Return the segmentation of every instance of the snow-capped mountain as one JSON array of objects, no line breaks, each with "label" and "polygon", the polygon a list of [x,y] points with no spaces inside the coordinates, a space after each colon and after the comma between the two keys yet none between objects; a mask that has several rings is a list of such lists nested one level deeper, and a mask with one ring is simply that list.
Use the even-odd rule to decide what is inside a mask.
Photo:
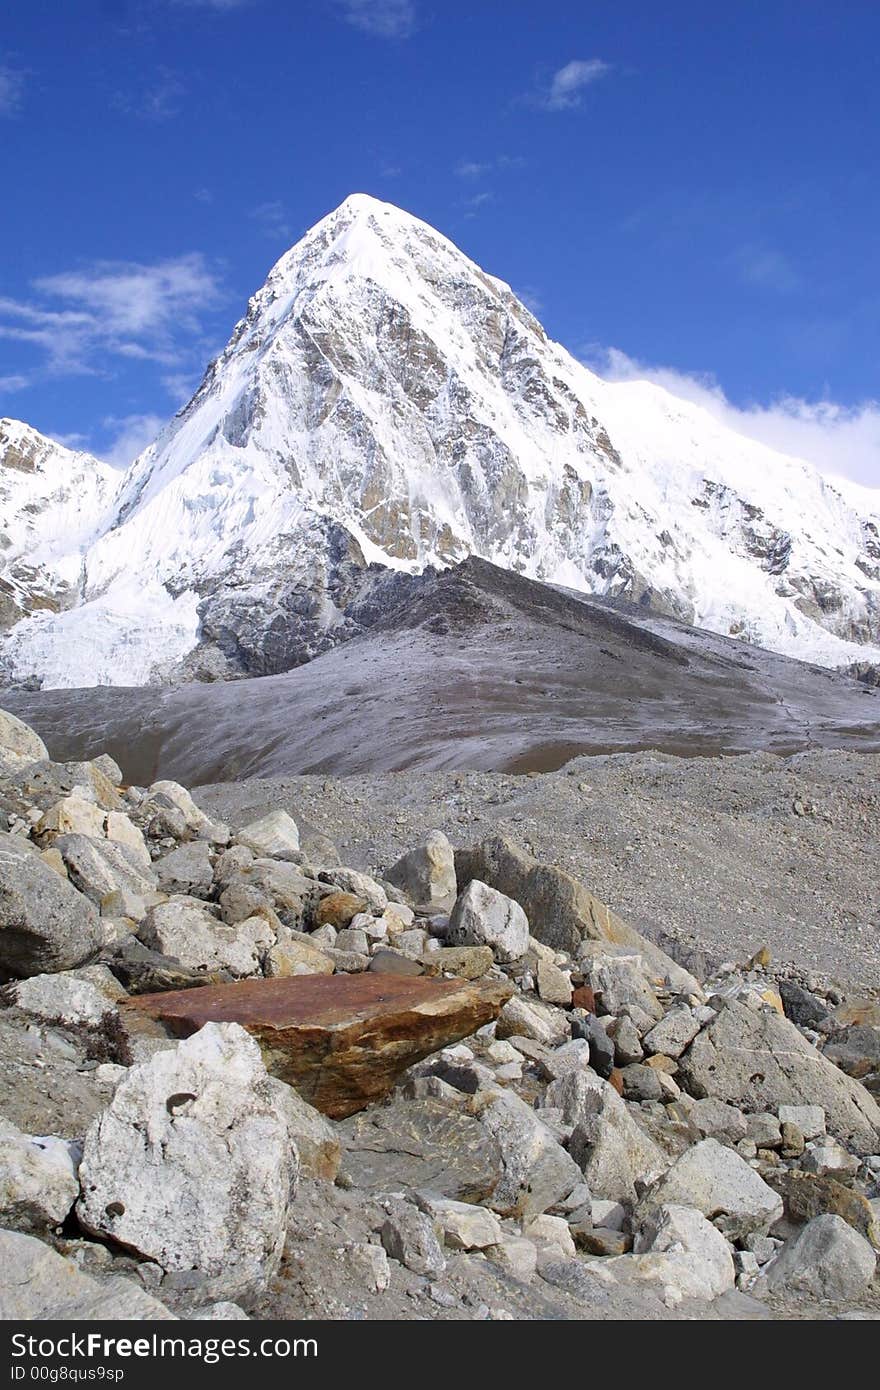
[{"label": "snow-capped mountain", "polygon": [[7,634],[4,658],[10,678],[58,686],[143,683],[179,675],[221,676],[284,670],[357,631],[394,583],[373,566],[411,572],[475,554],[530,576],[591,593],[624,597],[701,626],[828,666],[880,660],[880,494],[858,506],[812,467],[734,433],[698,407],[644,382],[604,382],[551,340],[507,285],[485,273],[435,230],[392,206],[354,194],[279,260],[190,402],[124,475],[108,508],[103,470],[83,487],[83,525],[74,529],[44,513],[47,547],[39,552],[47,585],[57,582],[59,612],[34,611]]}]

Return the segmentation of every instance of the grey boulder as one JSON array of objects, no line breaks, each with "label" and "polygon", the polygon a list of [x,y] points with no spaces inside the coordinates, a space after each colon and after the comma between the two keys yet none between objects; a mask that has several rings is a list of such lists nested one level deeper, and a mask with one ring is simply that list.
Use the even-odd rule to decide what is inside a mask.
[{"label": "grey boulder", "polygon": [[74,968],[96,954],[103,942],[103,933],[99,918],[92,904],[66,880],[41,859],[36,851],[12,835],[0,834],[0,978],[20,977]]}]

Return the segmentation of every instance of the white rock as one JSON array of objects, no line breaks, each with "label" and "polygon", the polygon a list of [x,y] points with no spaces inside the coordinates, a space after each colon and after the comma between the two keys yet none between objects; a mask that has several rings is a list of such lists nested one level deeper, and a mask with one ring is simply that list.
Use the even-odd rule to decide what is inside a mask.
[{"label": "white rock", "polygon": [[169,780],[161,780],[151,785],[148,791],[148,800],[158,795],[164,797],[183,814],[188,827],[192,830],[199,831],[208,821],[208,817],[197,807],[188,790],[176,782]]},{"label": "white rock", "polygon": [[36,975],[16,983],[12,988],[16,1005],[26,1013],[44,1020],[74,1027],[100,1028],[116,1013],[115,1002],[92,981],[67,973]]},{"label": "white rock", "polygon": [[391,1276],[387,1255],[383,1246],[365,1242],[352,1244],[346,1248],[346,1253],[371,1292],[382,1292],[388,1288]]},{"label": "white rock", "polygon": [[479,1091],[472,1101],[474,1112],[499,1143],[504,1171],[487,1203],[500,1214],[527,1216],[544,1212],[566,1196],[582,1182],[582,1173],[535,1111],[513,1092],[500,1090]]},{"label": "white rock", "polygon": [[495,959],[501,962],[511,962],[521,958],[529,948],[529,924],[525,913],[518,903],[479,880],[473,879],[459,896],[452,911],[446,940],[448,945],[487,945],[492,949]]},{"label": "white rock", "polygon": [[876,1272],[876,1257],[868,1241],[837,1215],[823,1214],[807,1223],[796,1238],[787,1242],[775,1259],[764,1268],[761,1280],[771,1292],[792,1296],[844,1301],[855,1299],[865,1292]]},{"label": "white rock", "polygon": [[332,870],[327,876],[335,886],[342,890],[360,898],[366,903],[369,913],[380,917],[388,905],[387,893],[380,883],[367,874],[348,868],[341,867]]},{"label": "white rock", "polygon": [[660,1053],[677,1059],[700,1031],[701,1025],[689,1008],[674,1008],[667,1013],[658,1024],[642,1038],[643,1048],[650,1053]]},{"label": "white rock", "polygon": [[779,1124],[788,1123],[795,1125],[801,1132],[805,1140],[809,1140],[825,1134],[826,1126],[826,1115],[823,1107],[816,1105],[779,1105],[778,1110]]},{"label": "white rock", "polygon": [[695,1270],[706,1290],[706,1297],[717,1297],[734,1286],[736,1273],[731,1248],[718,1230],[695,1208],[676,1205],[664,1205],[656,1209],[641,1223],[634,1240],[634,1253],[682,1251],[691,1256]]},{"label": "white rock", "polygon": [[694,1207],[710,1219],[732,1239],[756,1232],[765,1233],[783,1214],[783,1201],[739,1154],[710,1138],[704,1140],[684,1152],[645,1195],[642,1206],[679,1205]]},{"label": "white rock", "polygon": [[496,1215],[484,1207],[426,1194],[418,1197],[419,1206],[443,1233],[444,1244],[453,1249],[462,1250],[484,1249],[498,1244],[502,1236],[501,1225]]},{"label": "white rock", "polygon": [[4,1272],[0,1284],[0,1320],[27,1322],[38,1320],[87,1321],[91,1322],[176,1320],[175,1315],[131,1280],[119,1277],[99,1282],[79,1271],[76,1265],[33,1236],[0,1229],[0,1268]]},{"label": "white rock", "polygon": [[538,1256],[538,1249],[535,1243],[524,1237],[512,1236],[505,1234],[500,1243],[486,1252],[491,1260],[515,1278],[525,1283],[530,1282],[536,1273]]},{"label": "white rock", "polygon": [[457,890],[453,849],[448,839],[442,832],[435,830],[428,833],[423,844],[402,857],[388,870],[387,877],[390,882],[405,892],[414,903],[425,906],[444,905],[455,898]]},{"label": "white rock", "polygon": [[106,837],[109,841],[121,844],[127,848],[138,863],[147,868],[151,866],[151,856],[142,832],[124,812],[110,811],[106,818]]},{"label": "white rock", "polygon": [[72,794],[61,799],[45,812],[36,827],[37,833],[42,835],[52,831],[57,834],[79,834],[95,839],[102,839],[104,835],[105,812],[92,802],[76,794]]},{"label": "white rock", "polygon": [[61,1138],[32,1136],[21,1132],[10,1123],[0,1118],[0,1224],[23,1231],[40,1231],[62,1224],[80,1192],[69,1143]]},{"label": "white rock", "polygon": [[188,1315],[194,1320],[250,1320],[248,1315],[238,1304],[228,1301],[218,1301]]},{"label": "white rock", "polygon": [[251,850],[257,857],[282,858],[287,854],[300,852],[300,836],[297,824],[287,812],[278,809],[247,825],[235,833],[236,842]]},{"label": "white rock", "polygon": [[275,944],[275,935],[264,917],[251,917],[233,926],[217,919],[198,901],[183,897],[175,897],[151,909],[138,930],[138,936],[145,944],[167,955],[177,958],[184,967],[208,972],[225,969],[239,978],[259,973],[261,954]]},{"label": "white rock", "polygon": [[579,1069],[567,1073],[548,1087],[544,1104],[561,1110],[565,1123],[574,1128],[568,1150],[583,1169],[583,1174],[593,1196],[616,1202],[633,1202],[636,1195],[635,1182],[650,1182],[667,1168],[668,1160],[656,1144],[638,1126],[620,1097],[609,1084],[590,1071]]},{"label": "white rock", "polygon": [[4,756],[11,755],[12,759],[24,766],[31,762],[48,760],[49,755],[45,744],[35,731],[15,716],[4,710],[0,710],[0,753]]},{"label": "white rock", "polygon": [[576,1247],[568,1223],[562,1218],[544,1213],[527,1219],[523,1224],[523,1233],[525,1237],[539,1245],[550,1245],[559,1251],[565,1257],[575,1257]]},{"label": "white rock", "polygon": [[205,1277],[214,1296],[234,1298],[264,1288],[276,1270],[283,1249],[289,1204],[298,1177],[298,1158],[290,1140],[287,1118],[267,1075],[256,1042],[237,1024],[208,1024],[174,1049],[158,1052],[149,1062],[130,1068],[105,1111],[87,1132],[79,1175],[83,1194],[76,1211],[83,1228],[133,1249],[169,1270],[196,1270]]},{"label": "white rock", "polygon": [[532,1000],[527,1000],[515,994],[505,1004],[497,1021],[497,1034],[500,1039],[515,1037],[529,1038],[552,1048],[569,1038],[569,1026],[566,1018],[561,1012]]}]

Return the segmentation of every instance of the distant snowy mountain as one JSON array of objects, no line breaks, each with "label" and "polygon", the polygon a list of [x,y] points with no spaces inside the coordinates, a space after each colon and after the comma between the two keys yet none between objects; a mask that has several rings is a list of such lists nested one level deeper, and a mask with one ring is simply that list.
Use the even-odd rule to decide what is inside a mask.
[{"label": "distant snowy mountain", "polygon": [[[694,624],[828,666],[880,661],[880,495],[835,485],[803,461],[783,456],[726,428],[703,410],[645,382],[605,383],[553,342],[507,286],[485,273],[436,231],[392,206],[354,194],[279,260],[192,399],[112,490],[111,469],[81,461],[77,523],[53,500],[71,455],[60,448],[39,474],[40,540],[27,562],[39,564],[39,582],[16,589],[18,607],[33,610],[7,632],[2,655],[8,678],[53,687],[270,673],[288,669],[360,630],[405,581],[403,573],[476,555],[530,576],[595,594],[623,597]],[[27,503],[2,525],[19,557]],[[34,431],[5,421],[6,431],[39,440]]]}]

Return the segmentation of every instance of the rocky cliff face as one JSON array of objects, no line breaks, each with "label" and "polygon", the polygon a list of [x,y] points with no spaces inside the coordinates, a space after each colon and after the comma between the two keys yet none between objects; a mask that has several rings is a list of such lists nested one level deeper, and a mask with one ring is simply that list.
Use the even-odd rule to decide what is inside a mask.
[{"label": "rocky cliff face", "polygon": [[[476,555],[533,577],[603,596],[622,596],[661,613],[830,666],[880,658],[880,505],[856,506],[811,467],[730,432],[698,408],[646,383],[604,383],[553,342],[505,284],[485,274],[440,234],[397,209],[356,194],[318,225],[276,265],[193,398],[124,477],[111,512],[96,519],[77,591],[57,614],[34,613],[9,634],[4,655],[9,676],[55,686],[280,672],[353,635],[387,592],[378,567],[404,574]],[[72,555],[59,552],[54,573],[69,575]]]}]

